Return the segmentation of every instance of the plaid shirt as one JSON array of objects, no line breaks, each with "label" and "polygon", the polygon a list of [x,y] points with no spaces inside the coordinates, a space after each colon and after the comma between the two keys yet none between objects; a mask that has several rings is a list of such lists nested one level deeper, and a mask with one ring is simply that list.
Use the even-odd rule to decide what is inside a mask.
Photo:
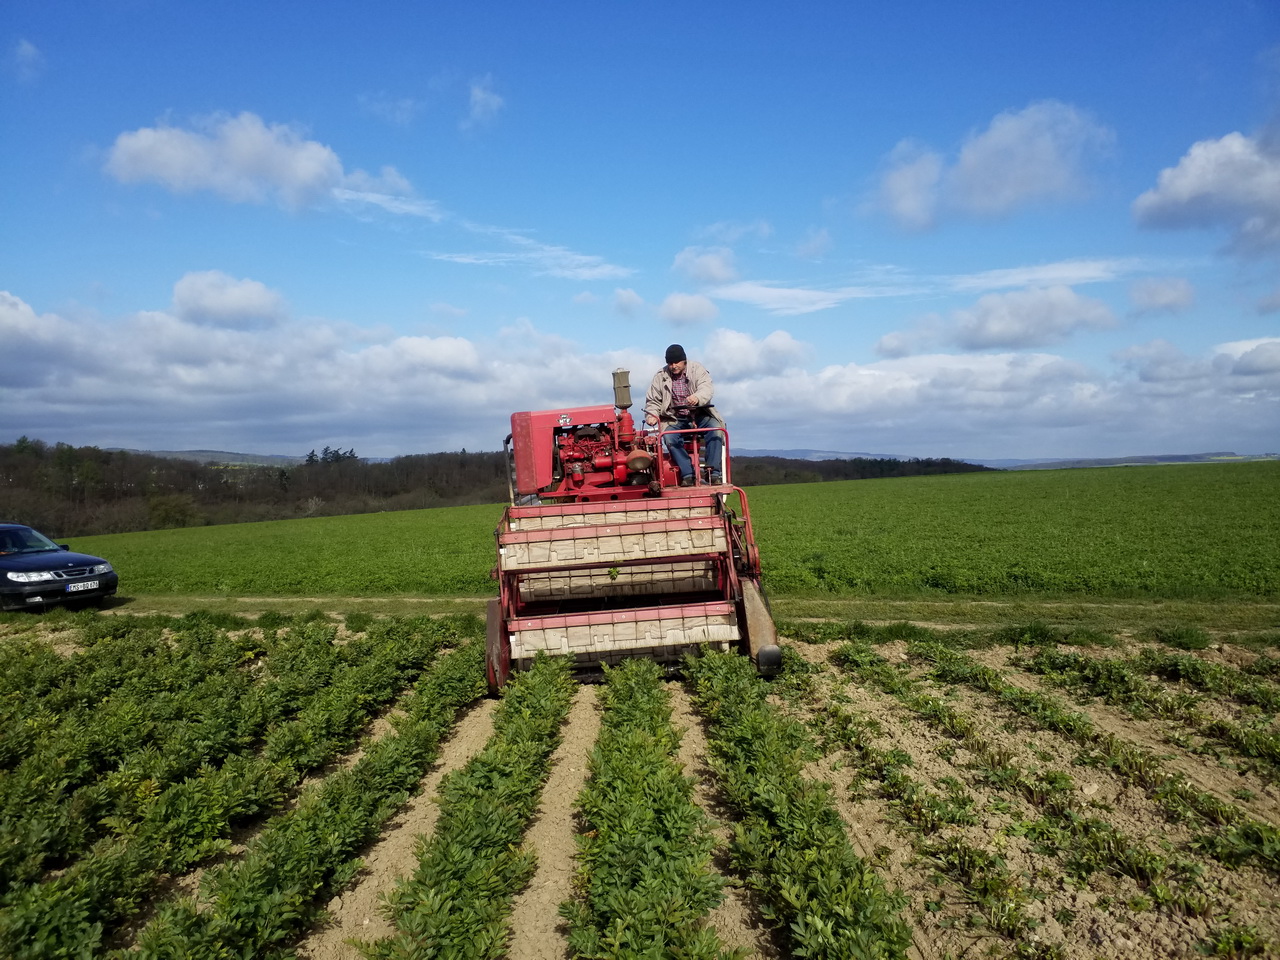
[{"label": "plaid shirt", "polygon": [[689,417],[691,412],[688,402],[688,398],[690,394],[690,384],[686,373],[671,379],[674,411],[677,417],[683,419]]}]

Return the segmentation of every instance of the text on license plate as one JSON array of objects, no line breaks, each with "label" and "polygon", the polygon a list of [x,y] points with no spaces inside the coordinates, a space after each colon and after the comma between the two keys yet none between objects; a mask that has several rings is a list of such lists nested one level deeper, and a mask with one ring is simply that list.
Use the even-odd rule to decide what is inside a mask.
[{"label": "text on license plate", "polygon": [[71,592],[97,589],[99,586],[99,580],[86,581],[68,584],[66,587],[67,592]]}]

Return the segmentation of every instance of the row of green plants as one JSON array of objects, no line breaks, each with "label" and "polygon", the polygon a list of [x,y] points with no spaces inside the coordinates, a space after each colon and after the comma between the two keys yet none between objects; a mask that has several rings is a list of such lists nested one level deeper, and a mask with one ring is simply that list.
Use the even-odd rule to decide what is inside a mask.
[{"label": "row of green plants", "polygon": [[714,652],[686,662],[699,712],[707,720],[711,762],[727,801],[739,816],[730,852],[734,866],[760,895],[762,914],[778,928],[792,954],[809,958],[848,958],[886,960],[905,957],[910,944],[909,929],[901,916],[904,898],[888,891],[873,867],[854,852],[841,817],[832,804],[829,785],[804,777],[803,766],[817,754],[805,727],[768,703],[769,686],[758,677],[750,659],[731,653]]},{"label": "row of green plants", "polygon": [[[229,760],[260,753],[266,761],[303,772],[317,766],[335,749],[348,745],[368,713],[411,679],[437,651],[441,639],[388,621],[346,644],[335,644],[334,628],[315,621],[281,633],[228,631],[206,624],[164,636],[149,627],[103,640],[71,660],[86,661],[43,699],[30,698],[20,724],[29,732],[16,767],[0,772],[0,877],[4,887],[37,881],[47,868],[69,865],[105,835],[127,836],[169,789],[191,778],[209,775]],[[109,667],[129,663],[128,675],[91,668],[105,659]]]},{"label": "row of green plants", "polygon": [[601,731],[590,758],[589,778],[576,803],[579,817],[577,897],[561,906],[561,915],[568,921],[570,949],[580,959],[729,960],[734,957],[707,922],[708,913],[723,900],[724,879],[711,866],[716,843],[709,818],[693,800],[692,782],[676,758],[681,738],[672,725],[670,700],[659,665],[649,660],[629,660],[606,672]]},{"label": "row of green plants", "polygon": [[930,665],[932,678],[942,683],[960,683],[985,692],[1033,724],[1066,737],[1082,749],[1077,762],[1105,766],[1128,783],[1144,791],[1170,821],[1198,823],[1205,830],[1196,837],[1196,849],[1229,865],[1249,862],[1280,876],[1280,831],[1274,825],[1249,818],[1239,807],[1194,787],[1183,774],[1170,772],[1160,757],[1110,733],[1099,730],[1087,715],[1068,710],[1060,701],[1040,691],[1022,689],[1006,680],[999,672],[933,639],[912,642],[907,650],[911,656]]},{"label": "row of green plants", "polygon": [[932,791],[908,772],[915,766],[911,755],[896,747],[880,748],[874,742],[885,734],[878,720],[856,713],[838,701],[842,694],[834,693],[824,702],[812,705],[816,711],[814,723],[825,749],[845,749],[853,762],[853,799],[863,799],[870,783],[878,782],[880,794],[888,801],[888,811],[896,817],[900,831],[912,837],[915,852],[963,888],[963,899],[972,906],[976,921],[1011,941],[1015,957],[1052,959],[1061,955],[1061,946],[1032,938],[1037,924],[1026,911],[1033,895],[1019,877],[1013,875],[999,855],[979,848],[949,827],[974,825],[979,821],[975,799],[957,779],[944,784],[945,792]]},{"label": "row of green plants", "polygon": [[[240,857],[208,869],[202,877],[198,894],[164,903],[137,936],[137,951],[118,950],[111,954],[119,960],[220,960],[233,957],[280,956],[323,912],[323,903],[352,878],[360,866],[359,851],[377,836],[384,822],[418,786],[422,775],[437,758],[441,741],[464,708],[484,693],[482,644],[472,641],[463,644],[443,658],[400,705],[393,732],[372,743],[353,766],[330,775],[303,795],[296,807],[268,821]],[[473,636],[481,631],[477,621],[452,625],[458,632]]]},{"label": "row of green plants", "polygon": [[1019,797],[1036,811],[1036,819],[1022,823],[1020,833],[1035,842],[1040,850],[1062,858],[1065,875],[1083,882],[1096,872],[1129,877],[1152,896],[1155,905],[1188,915],[1204,916],[1212,906],[1207,890],[1199,880],[1204,867],[1188,855],[1172,856],[1137,842],[1099,817],[1079,800],[1074,779],[1064,771],[1026,768],[1015,762],[1013,750],[993,742],[983,724],[948,701],[921,689],[920,684],[865,645],[850,643],[833,652],[832,660],[848,673],[891,694],[931,726],[964,746],[974,758],[970,763],[987,787]]},{"label": "row of green plants", "polygon": [[[59,874],[14,886],[0,903],[0,948],[9,947],[15,957],[91,956],[105,947],[104,934],[138,912],[166,875],[179,873],[229,849],[231,832],[276,809],[305,775],[350,747],[369,718],[427,666],[443,644],[456,642],[460,630],[448,624],[425,620],[416,622],[389,621],[370,631],[372,644],[365,662],[349,664],[291,717],[271,728],[260,741],[217,765],[205,763],[190,776],[162,785],[147,782],[134,792],[135,807],[130,815],[111,818],[111,831]],[[307,642],[334,647],[331,630],[302,629]]]},{"label": "row of green plants", "polygon": [[417,869],[391,892],[385,906],[396,927],[395,935],[361,946],[365,956],[379,960],[426,960],[430,958],[495,959],[506,954],[512,898],[527,884],[536,866],[536,856],[522,845],[550,769],[550,761],[576,690],[567,659],[539,657],[529,671],[518,674],[505,688],[494,721],[494,733],[483,750],[462,768],[444,778],[439,791],[440,818],[431,837],[422,841]]},{"label": "row of green plants", "polygon": [[[1186,662],[1152,654],[1146,664],[1088,657],[1077,653],[1041,649],[1025,663],[1026,668],[1058,686],[1102,698],[1106,703],[1121,705],[1138,718],[1153,716],[1173,719],[1209,738],[1225,745],[1240,756],[1262,761],[1263,770],[1274,778],[1280,759],[1280,736],[1270,726],[1273,715],[1258,715],[1256,724],[1248,725],[1214,716],[1203,708],[1201,696],[1191,691],[1166,689],[1160,684],[1149,679],[1145,670],[1179,674],[1185,672],[1209,682],[1209,678],[1226,681],[1229,674],[1187,669]],[[1262,695],[1266,691],[1257,684],[1236,686],[1236,690]]]}]

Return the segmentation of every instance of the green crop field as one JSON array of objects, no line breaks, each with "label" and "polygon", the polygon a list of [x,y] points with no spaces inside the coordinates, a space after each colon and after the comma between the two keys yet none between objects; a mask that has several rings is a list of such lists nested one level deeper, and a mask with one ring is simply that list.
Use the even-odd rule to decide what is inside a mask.
[{"label": "green crop field", "polygon": [[1273,956],[1280,941],[1280,505],[1280,463],[1255,463],[987,474],[753,488],[747,491],[783,648],[783,672],[766,682],[748,657],[718,650],[689,660],[676,680],[642,659],[609,670],[600,686],[574,683],[565,658],[541,659],[494,699],[484,697],[482,599],[490,595],[497,505],[79,538],[72,546],[108,557],[121,572],[121,596],[105,610],[0,613],[0,956],[24,960],[499,958],[803,958],[1012,957],[1033,960]]},{"label": "green crop field", "polygon": [[[1200,599],[1280,597],[1280,462],[993,473],[762,487],[747,491],[769,591],[773,597],[948,595],[999,596],[1035,594],[1119,598],[1147,597]],[[493,535],[501,507],[480,506],[172,530],[76,539],[74,548],[108,557],[121,573],[121,595],[333,597],[480,597],[492,593]]]}]

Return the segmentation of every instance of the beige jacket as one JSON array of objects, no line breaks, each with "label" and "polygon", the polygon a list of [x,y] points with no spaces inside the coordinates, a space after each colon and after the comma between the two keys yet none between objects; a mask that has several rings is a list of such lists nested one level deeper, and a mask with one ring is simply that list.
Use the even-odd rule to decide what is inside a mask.
[{"label": "beige jacket", "polygon": [[[663,422],[673,422],[676,418],[673,406],[672,380],[668,366],[664,365],[654,376],[648,389],[645,404],[645,417],[655,415]],[[711,376],[705,367],[696,361],[688,360],[685,373],[690,383],[690,395],[697,398],[696,411],[704,411],[719,420],[718,415],[712,405],[713,385]]]}]

